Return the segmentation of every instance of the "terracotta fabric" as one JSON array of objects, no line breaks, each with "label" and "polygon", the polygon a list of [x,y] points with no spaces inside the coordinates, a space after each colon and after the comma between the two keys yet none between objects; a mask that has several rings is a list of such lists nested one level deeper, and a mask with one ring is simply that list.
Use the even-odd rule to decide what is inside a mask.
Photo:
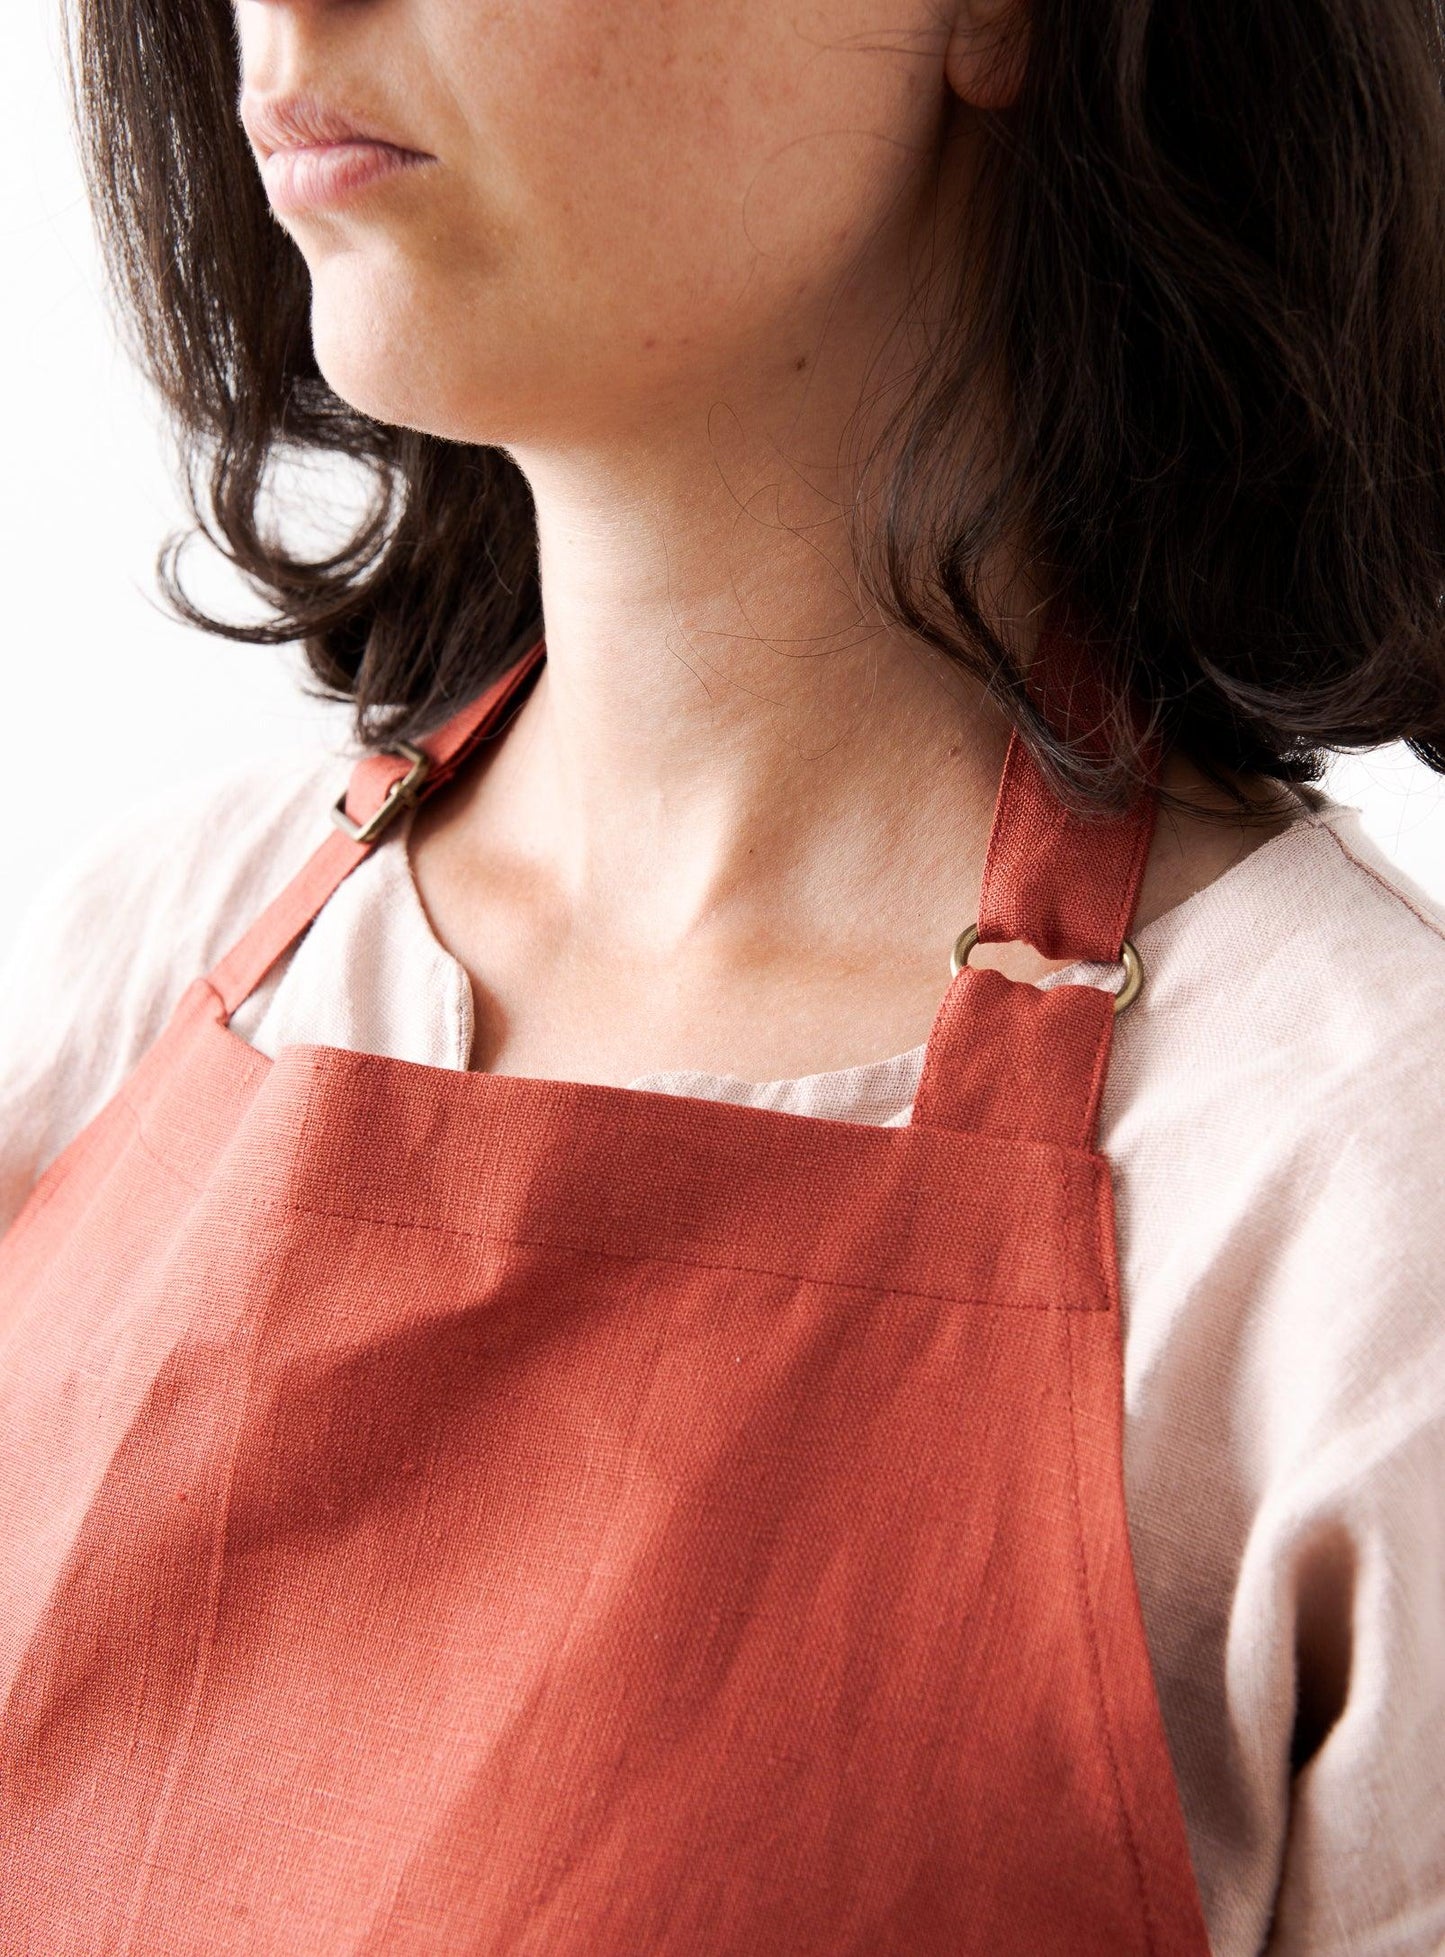
[{"label": "terracotta fabric", "polygon": [[[1118,960],[1153,834],[1153,803],[1141,804],[1133,819],[1117,821],[1074,815],[1047,791],[1025,747],[1015,739],[1007,754],[984,872],[978,923],[981,942],[1028,941],[1047,958],[1110,963]],[[1084,610],[1066,606],[1051,614],[1027,679],[1027,691],[1045,720],[1095,759],[1105,756],[1111,705],[1100,683],[1100,660],[1108,654]],[[1131,713],[1131,731],[1145,761],[1157,773],[1161,752],[1137,705],[1120,704],[1111,711]],[[1093,867],[1089,876],[1074,875],[1073,866],[1087,860]]]},{"label": "terracotta fabric", "polygon": [[[287,1047],[271,1062],[231,1032],[227,1017],[364,852],[337,835],[211,979],[198,980],[127,1086],[42,1178],[0,1252],[0,1949],[72,1957],[408,1957],[408,1953],[713,1954],[888,1952],[1093,1957],[1209,1950],[1139,1614],[1123,1499],[1120,1327],[1110,1179],[1092,1132],[1114,1022],[1107,995],[1076,985],[1045,992],[965,970],[939,1006],[912,1124],[883,1129],[623,1088],[455,1072],[328,1047]],[[996,893],[1047,874],[1089,933],[1131,915],[1154,805],[1145,797],[1103,845],[1045,819],[1046,790],[1015,749],[988,865]],[[542,653],[539,646],[434,746],[445,768],[493,732]],[[366,763],[347,806],[363,817],[400,771]]]},{"label": "terracotta fabric", "polygon": [[[301,871],[212,972],[209,981],[229,1016],[250,994],[311,921],[342,881],[370,852],[370,846],[355,842],[337,826]],[[422,746],[429,764],[422,794],[432,793],[449,780],[482,742],[496,736],[527,682],[540,668],[545,649],[540,641]],[[345,800],[345,812],[358,827],[371,818],[410,772],[410,762],[398,755],[371,753],[354,770]]]}]

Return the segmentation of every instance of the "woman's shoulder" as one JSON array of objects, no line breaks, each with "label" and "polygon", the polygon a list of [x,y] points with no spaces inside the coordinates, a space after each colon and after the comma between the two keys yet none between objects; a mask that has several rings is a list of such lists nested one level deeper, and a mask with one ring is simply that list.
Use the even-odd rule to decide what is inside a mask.
[{"label": "woman's shoulder", "polygon": [[345,786],[351,762],[319,746],[245,762],[155,796],[61,861],[16,926],[0,977],[0,1229],[8,1222],[15,1197],[108,1099],[158,1035],[186,986],[210,969],[328,834],[329,809]]},{"label": "woman's shoulder", "polygon": [[[1221,1082],[1239,1071],[1230,1061],[1253,1053],[1296,1075],[1296,1086],[1331,1095],[1369,1090],[1379,1068],[1400,1064],[1415,1067],[1427,1057],[1418,1042],[1438,1043],[1445,1005],[1445,903],[1405,873],[1367,833],[1360,810],[1316,792],[1302,796],[1301,817],[1204,889],[1142,931],[1137,939],[1154,982],[1147,1014],[1157,1031],[1169,1020],[1228,1040],[1219,1050]],[[1421,1087],[1441,1093],[1445,1085],[1434,1073]]]},{"label": "woman's shoulder", "polygon": [[[1216,1325],[1234,1324],[1240,1353],[1276,1334],[1299,1355],[1371,1347],[1395,1352],[1394,1386],[1406,1356],[1445,1358],[1445,1324],[1436,1307],[1445,1223],[1445,905],[1402,871],[1367,833],[1358,809],[1314,795],[1299,821],[1244,858],[1232,871],[1138,934],[1147,987],[1116,1045],[1100,1135],[1106,1151],[1121,1164],[1121,1229],[1136,1288],[1167,1293],[1169,1311],[1207,1295]],[[1299,1397],[1296,1367],[1262,1373]],[[1438,1412],[1438,1388],[1423,1376],[1417,1382]],[[1377,1364],[1359,1375],[1377,1383],[1390,1369]]]},{"label": "woman's shoulder", "polygon": [[329,809],[343,789],[353,763],[319,746],[249,759],[151,796],[115,825],[85,841],[60,862],[22,919],[9,958],[10,969],[49,962],[51,984],[69,974],[81,979],[111,1011],[157,984],[175,996],[212,965],[329,833]]},{"label": "woman's shoulder", "polygon": [[1445,1260],[1445,906],[1402,872],[1367,834],[1358,809],[1313,796],[1297,822],[1242,858],[1230,872],[1138,933],[1146,990],[1119,1025],[1100,1138],[1115,1165],[1123,1288],[1131,1530],[1153,1657],[1196,1842],[1205,1843],[1210,1927],[1222,1945],[1254,1948],[1274,1897],[1277,1948],[1376,1948],[1384,1921],[1420,1925],[1399,1947],[1423,1950],[1437,1915],[1438,1799],[1445,1721],[1439,1640],[1419,1639],[1437,1609],[1445,1537],[1438,1493],[1445,1470],[1445,1327],[1439,1275]]},{"label": "woman's shoulder", "polygon": [[[1298,866],[1303,895],[1316,888],[1326,901],[1312,908],[1314,930],[1324,929],[1332,946],[1354,951],[1350,962],[1367,985],[1379,977],[1374,954],[1390,961],[1397,971],[1396,985],[1423,986],[1434,1000],[1445,981],[1445,899],[1425,889],[1394,862],[1368,832],[1360,809],[1316,793],[1306,798],[1305,817],[1294,832],[1296,851],[1291,862],[1278,865],[1279,875],[1290,876]],[[1363,927],[1380,933],[1379,943],[1361,942],[1352,935]]]}]

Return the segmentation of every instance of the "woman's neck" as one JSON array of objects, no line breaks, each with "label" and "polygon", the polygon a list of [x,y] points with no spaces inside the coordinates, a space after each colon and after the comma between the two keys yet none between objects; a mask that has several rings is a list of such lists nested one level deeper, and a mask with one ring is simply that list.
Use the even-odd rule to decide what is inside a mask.
[{"label": "woman's neck", "polygon": [[[808,436],[823,416],[799,372],[791,395],[750,417],[717,409],[688,439],[671,429],[664,456],[609,452],[605,463],[522,456],[536,498],[548,666],[518,719],[514,764],[525,754],[535,817],[549,835],[555,876],[582,903],[627,890],[633,925],[654,947],[676,942],[740,893],[774,892],[796,905],[820,862],[830,863],[830,901],[867,905],[888,862],[905,862],[930,829],[958,844],[986,836],[1009,729],[977,681],[870,609],[853,568],[840,473],[807,460],[828,448]],[[1027,656],[1033,624],[1022,598],[1010,633]]]}]

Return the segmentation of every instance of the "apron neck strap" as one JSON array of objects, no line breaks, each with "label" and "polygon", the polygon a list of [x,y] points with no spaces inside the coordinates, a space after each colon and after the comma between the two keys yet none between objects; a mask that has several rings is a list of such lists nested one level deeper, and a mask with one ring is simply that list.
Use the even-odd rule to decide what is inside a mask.
[{"label": "apron neck strap", "polygon": [[494,735],[529,677],[537,671],[545,653],[541,639],[437,732],[412,749],[368,754],[355,767],[346,795],[333,814],[338,827],[315,852],[303,868],[212,971],[207,982],[221,1000],[227,1020],[307,928],[340,884],[371,852],[393,818],[424,799],[451,778],[481,742]]},{"label": "apron neck strap", "polygon": [[[965,964],[943,997],[930,1034],[912,1119],[916,1124],[1092,1147],[1113,1029],[1113,996],[1097,987],[1069,985],[1045,991]],[[1065,811],[1018,735],[1010,740],[986,856],[978,916],[979,942],[1026,941],[1047,958],[1116,962],[1132,918],[1153,834],[1157,804],[1152,784],[1123,815],[1083,818]],[[208,976],[228,1019],[306,929],[347,875],[369,855],[392,818],[448,781],[482,741],[495,735],[545,656],[542,639],[418,749],[366,755],[358,764],[336,816],[338,828]],[[1087,746],[1102,733],[1104,705],[1095,674],[1069,618],[1061,614],[1042,630],[1028,683],[1051,725]]]},{"label": "apron neck strap", "polygon": [[[912,1119],[917,1124],[1092,1148],[1114,1025],[1113,995],[1093,985],[1066,985],[1045,990],[964,964],[944,997],[930,1033]],[[1156,740],[1145,741],[1149,783],[1121,815],[1075,816],[1060,803],[1017,731],[1010,741],[994,814],[979,904],[978,943],[1026,942],[1050,960],[1117,962],[1134,913],[1155,829],[1160,751]],[[1061,608],[1042,629],[1027,683],[1041,711],[1057,732],[1098,755],[1104,748],[1107,702],[1075,617]]]},{"label": "apron neck strap", "polygon": [[[1149,748],[1150,787],[1120,816],[1074,816],[1060,804],[1017,732],[1010,743],[994,815],[979,904],[979,943],[1025,941],[1048,958],[1116,962],[1134,911],[1153,836],[1156,815],[1157,745]],[[1042,713],[1058,733],[1097,757],[1103,756],[1107,705],[1096,668],[1066,614],[1060,614],[1043,629],[1027,683]]]}]

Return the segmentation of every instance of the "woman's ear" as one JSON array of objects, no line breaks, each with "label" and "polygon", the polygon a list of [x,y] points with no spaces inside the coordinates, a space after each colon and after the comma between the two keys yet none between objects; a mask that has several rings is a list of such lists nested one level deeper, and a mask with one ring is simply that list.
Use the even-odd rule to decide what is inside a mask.
[{"label": "woman's ear", "polygon": [[1011,107],[1020,90],[1026,66],[1030,24],[1025,0],[958,0],[946,55],[946,75],[950,88],[964,102],[978,109],[995,110]]}]

